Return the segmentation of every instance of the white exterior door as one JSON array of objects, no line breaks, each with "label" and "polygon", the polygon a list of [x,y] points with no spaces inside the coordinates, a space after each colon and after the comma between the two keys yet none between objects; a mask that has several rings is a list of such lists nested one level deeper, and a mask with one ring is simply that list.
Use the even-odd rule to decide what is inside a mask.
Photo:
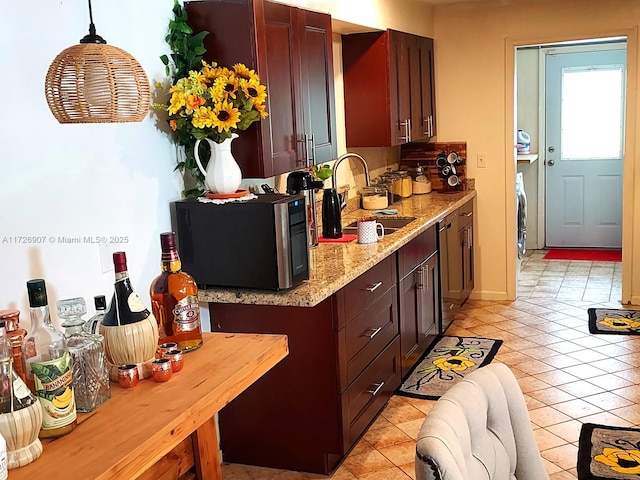
[{"label": "white exterior door", "polygon": [[546,150],[545,154],[546,188],[545,216],[546,220],[546,247],[595,247],[620,248],[622,236],[622,188],[626,55],[626,49],[577,53],[548,54],[546,61]]}]

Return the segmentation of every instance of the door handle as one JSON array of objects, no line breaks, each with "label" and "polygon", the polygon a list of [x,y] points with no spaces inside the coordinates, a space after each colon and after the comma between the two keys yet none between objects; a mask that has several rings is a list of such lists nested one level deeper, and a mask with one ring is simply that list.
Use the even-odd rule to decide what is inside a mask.
[{"label": "door handle", "polygon": [[552,166],[556,163],[555,162],[552,158],[551,160],[547,160],[547,164],[548,166]]}]

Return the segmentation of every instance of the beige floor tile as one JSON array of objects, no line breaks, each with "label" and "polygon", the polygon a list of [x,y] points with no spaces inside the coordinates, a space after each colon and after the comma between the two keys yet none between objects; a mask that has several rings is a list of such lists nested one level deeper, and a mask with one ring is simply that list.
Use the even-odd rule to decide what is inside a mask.
[{"label": "beige floor tile", "polygon": [[343,462],[344,467],[351,472],[354,476],[359,477],[365,474],[389,469],[393,467],[393,463],[389,460],[380,452],[376,450],[371,450],[370,452],[354,455],[349,455]]},{"label": "beige floor tile", "polygon": [[535,374],[533,376],[551,385],[560,385],[573,382],[579,380],[574,376],[569,374],[561,370],[554,370],[549,371]]},{"label": "beige floor tile", "polygon": [[591,423],[614,426],[627,427],[633,427],[635,424],[624,419],[610,412],[602,412],[597,414],[581,418],[580,421],[586,423]]},{"label": "beige floor tile", "polygon": [[382,448],[378,450],[396,466],[408,464],[415,459],[416,446],[414,441],[403,443]]},{"label": "beige floor tile", "polygon": [[393,467],[393,468],[370,473],[359,476],[357,480],[407,480],[410,478],[401,468],[397,467]]},{"label": "beige floor tile", "polygon": [[[390,425],[392,426],[367,431],[363,437],[366,442],[376,449],[407,442],[413,439],[395,425]],[[415,422],[420,422],[420,420],[416,420]]]},{"label": "beige floor tile", "polygon": [[577,480],[577,477],[572,474],[568,471],[562,471],[550,475],[550,480]]},{"label": "beige floor tile", "polygon": [[567,384],[559,385],[558,388],[579,398],[599,393],[601,393],[606,390],[597,386],[592,383],[582,380],[578,381]]},{"label": "beige floor tile", "polygon": [[529,361],[518,364],[518,369],[530,375],[533,375],[554,370],[554,367],[547,364],[538,360],[532,359]]},{"label": "beige floor tile", "polygon": [[640,385],[633,385],[617,389],[613,389],[613,393],[619,396],[627,399],[633,401],[640,401]]},{"label": "beige floor tile", "polygon": [[579,420],[571,420],[569,421],[549,426],[546,429],[570,443],[578,442],[580,431],[582,424]]},{"label": "beige floor tile", "polygon": [[632,405],[616,409],[611,409],[609,412],[619,417],[636,425],[640,425],[640,409],[636,403]]},{"label": "beige floor tile", "polygon": [[530,411],[529,414],[532,422],[541,427],[547,427],[556,424],[562,423],[567,421],[571,419],[571,417],[553,408],[553,407],[546,406],[541,408]]},{"label": "beige floor tile", "polygon": [[404,471],[406,475],[410,477],[411,479],[416,480],[415,463],[416,462],[412,462],[412,463],[405,465],[400,466],[400,468]]},{"label": "beige floor tile", "polygon": [[571,400],[575,398],[574,396],[555,387],[539,390],[528,393],[528,395],[537,400],[545,404],[550,406],[559,403],[565,402]]},{"label": "beige floor tile", "polygon": [[541,451],[557,447],[565,444],[569,442],[543,428],[534,430],[534,432],[539,451]]},{"label": "beige floor tile", "polygon": [[602,393],[585,397],[583,397],[583,400],[597,406],[603,410],[606,410],[628,406],[634,403],[633,401],[620,396],[612,392],[604,392]]},{"label": "beige floor tile", "polygon": [[416,441],[418,437],[418,434],[422,425],[424,421],[423,419],[415,420],[398,424],[397,427],[408,436],[413,440]]},{"label": "beige floor tile", "polygon": [[563,368],[567,367],[581,364],[580,361],[565,354],[559,354],[556,352],[554,352],[554,355],[547,358],[541,359],[542,361],[557,368]]},{"label": "beige floor tile", "polygon": [[572,444],[566,444],[561,446],[546,450],[540,453],[543,457],[558,466],[563,470],[566,470],[576,466],[577,462],[577,452],[578,450],[576,446]]},{"label": "beige floor tile", "polygon": [[633,385],[635,383],[628,380],[620,377],[616,375],[609,375],[594,377],[587,379],[588,382],[593,384],[597,386],[601,385],[605,386],[606,385],[609,390],[613,390]]},{"label": "beige floor tile", "polygon": [[406,404],[396,407],[386,407],[381,414],[390,422],[394,424],[402,423],[418,419],[423,419],[425,415],[421,410],[410,404]]},{"label": "beige floor tile", "polygon": [[549,384],[532,376],[527,376],[525,377],[517,378],[517,380],[523,393],[529,393],[533,391],[544,389],[549,387]]},{"label": "beige floor tile", "polygon": [[578,419],[585,416],[592,415],[602,412],[600,408],[595,405],[580,399],[576,399],[553,405],[553,408],[564,413],[573,418]]}]

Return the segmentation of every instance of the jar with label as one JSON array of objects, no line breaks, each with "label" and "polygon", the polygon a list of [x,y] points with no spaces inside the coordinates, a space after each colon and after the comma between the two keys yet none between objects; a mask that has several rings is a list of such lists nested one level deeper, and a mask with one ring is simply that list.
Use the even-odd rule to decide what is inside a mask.
[{"label": "jar with label", "polygon": [[412,180],[409,175],[407,170],[399,170],[395,172],[399,178],[399,195],[403,198],[409,198],[412,194]]},{"label": "jar with label", "polygon": [[387,188],[382,185],[373,185],[371,186],[363,187],[361,190],[362,204],[362,208],[368,210],[378,210],[388,208],[388,196]]},{"label": "jar with label", "polygon": [[417,165],[412,173],[412,190],[413,194],[426,194],[431,192],[432,190],[431,182],[425,174],[422,166]]}]

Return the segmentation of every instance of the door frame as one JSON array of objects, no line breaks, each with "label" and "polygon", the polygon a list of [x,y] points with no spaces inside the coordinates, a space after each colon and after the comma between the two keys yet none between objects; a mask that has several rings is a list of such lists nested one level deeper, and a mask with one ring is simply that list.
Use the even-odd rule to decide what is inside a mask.
[{"label": "door frame", "polygon": [[[618,42],[612,42],[596,44],[556,45],[541,46],[538,51],[539,91],[539,144],[538,173],[538,214],[536,219],[537,225],[537,236],[536,241],[539,248],[544,248],[546,244],[546,222],[545,214],[546,208],[539,208],[546,205],[546,162],[545,155],[547,147],[546,138],[546,56],[553,53],[565,54],[570,53],[578,53],[616,49],[617,50],[627,49],[627,42],[622,40]],[[626,151],[626,114],[624,121],[625,136],[623,140],[623,151]],[[625,95],[628,89],[626,84],[629,75],[625,64]],[[628,101],[625,96],[625,111],[628,106]],[[624,179],[624,165],[623,167],[623,183]]]},{"label": "door frame", "polygon": [[625,115],[625,125],[623,169],[622,256],[622,296],[621,300],[623,304],[640,304],[640,294],[632,296],[632,285],[636,283],[640,284],[640,271],[637,279],[633,278],[634,249],[636,250],[633,237],[635,204],[639,199],[634,198],[636,145],[636,136],[638,132],[636,104],[638,100],[636,85],[639,79],[638,72],[638,28],[625,28],[617,30],[594,31],[571,35],[557,35],[522,37],[509,37],[505,38],[505,158],[505,176],[506,210],[505,214],[507,261],[507,298],[514,301],[517,296],[517,247],[515,239],[517,222],[517,214],[515,189],[517,129],[516,120],[516,75],[515,60],[517,47],[619,37],[626,37],[627,53],[627,77]]}]

